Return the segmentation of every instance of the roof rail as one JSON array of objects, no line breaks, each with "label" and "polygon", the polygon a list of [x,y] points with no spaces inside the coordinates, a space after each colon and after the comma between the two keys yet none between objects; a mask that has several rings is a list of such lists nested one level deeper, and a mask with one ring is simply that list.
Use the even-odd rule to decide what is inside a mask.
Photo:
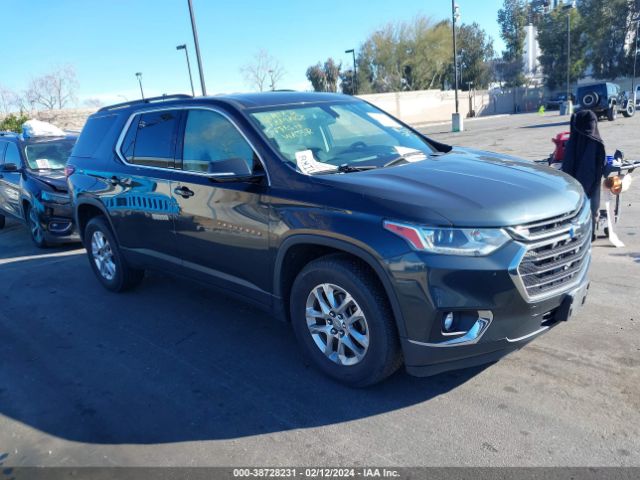
[{"label": "roof rail", "polygon": [[143,104],[148,103],[152,103],[166,101],[168,100],[194,98],[190,95],[184,94],[174,94],[170,95],[165,95],[154,97],[147,98],[139,100],[125,102],[108,106],[102,108],[97,112],[107,111],[124,108],[131,106]]}]

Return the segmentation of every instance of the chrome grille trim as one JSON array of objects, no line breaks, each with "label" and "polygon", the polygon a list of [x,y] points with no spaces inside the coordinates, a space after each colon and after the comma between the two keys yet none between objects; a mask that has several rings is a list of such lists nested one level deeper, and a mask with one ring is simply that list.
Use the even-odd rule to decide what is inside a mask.
[{"label": "chrome grille trim", "polygon": [[[522,248],[510,269],[511,276],[523,297],[530,302],[540,301],[568,291],[580,284],[587,273],[591,258],[591,243],[592,225],[589,201],[585,201],[580,209],[569,214],[554,217],[546,221],[541,221],[521,227],[507,229],[519,242]],[[531,225],[541,226],[552,225],[551,229],[542,234],[532,234],[524,241],[523,232],[530,232]]]},{"label": "chrome grille trim", "polygon": [[589,201],[585,200],[579,208],[571,212],[546,219],[541,221],[537,221],[513,227],[507,228],[507,230],[514,238],[529,242],[550,238],[563,233],[567,233],[570,231],[572,222],[576,217],[581,216],[586,212],[590,212],[590,206]]}]

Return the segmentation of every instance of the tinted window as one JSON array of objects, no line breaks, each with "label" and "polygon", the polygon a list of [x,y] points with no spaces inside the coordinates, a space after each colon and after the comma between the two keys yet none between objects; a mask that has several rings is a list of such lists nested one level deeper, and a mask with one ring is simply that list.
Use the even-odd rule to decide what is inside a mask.
[{"label": "tinted window", "polygon": [[3,165],[4,163],[4,153],[7,143],[8,142],[0,142],[0,165]]},{"label": "tinted window", "polygon": [[223,116],[215,112],[207,110],[189,110],[186,123],[183,150],[183,170],[206,173],[217,170],[211,164],[236,159],[241,159],[245,161],[249,169],[253,170],[254,160],[254,153],[251,147],[233,124]]},{"label": "tinted window", "polygon": [[73,155],[80,157],[91,157],[105,138],[109,137],[108,133],[114,125],[117,118],[116,114],[106,116],[89,118],[83,129],[76,145],[73,150]]},{"label": "tinted window", "polygon": [[127,132],[123,140],[121,147],[121,152],[127,161],[131,163],[133,162],[134,147],[140,119],[140,115],[136,115],[133,119]]},{"label": "tinted window", "polygon": [[8,143],[7,148],[5,154],[5,164],[13,163],[19,167],[22,165],[21,159],[17,145],[13,143]]},{"label": "tinted window", "polygon": [[[122,152],[130,163],[146,166],[165,168],[174,168],[174,153],[178,113],[174,111],[161,111],[141,114],[138,122],[133,122],[122,147]],[[132,139],[127,137],[136,126],[133,155],[123,150],[129,146],[124,144]]]}]

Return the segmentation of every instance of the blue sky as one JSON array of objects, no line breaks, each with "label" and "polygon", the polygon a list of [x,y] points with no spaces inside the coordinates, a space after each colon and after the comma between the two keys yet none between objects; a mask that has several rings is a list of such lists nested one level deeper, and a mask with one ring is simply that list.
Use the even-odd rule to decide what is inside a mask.
[{"label": "blue sky", "polygon": [[[1,0],[3,23],[0,29],[0,43],[3,47],[3,67],[0,73],[0,85],[19,91],[25,88],[30,79],[60,64],[71,64],[75,66],[80,86],[79,99],[98,98],[106,103],[139,96],[135,72],[142,71],[146,95],[189,91],[184,54],[175,50],[176,45],[186,42],[190,51],[194,76],[197,85],[197,72],[186,0]],[[284,66],[286,73],[278,88],[310,89],[305,77],[306,67],[330,56],[349,65],[352,59],[343,50],[359,46],[370,33],[390,21],[409,20],[422,13],[436,20],[449,17],[451,5],[449,0],[324,0],[320,1],[300,0],[193,0],[197,21],[208,94],[250,90],[239,70],[258,50],[265,49]],[[463,22],[477,21],[494,38],[497,51],[502,49],[496,19],[501,0],[459,0]]]}]

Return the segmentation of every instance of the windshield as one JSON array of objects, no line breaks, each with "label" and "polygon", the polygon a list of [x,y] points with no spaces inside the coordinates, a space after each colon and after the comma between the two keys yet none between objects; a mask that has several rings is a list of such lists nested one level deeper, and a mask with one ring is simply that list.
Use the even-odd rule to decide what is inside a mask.
[{"label": "windshield", "polygon": [[64,168],[75,142],[74,140],[66,139],[26,144],[25,152],[29,168],[33,170],[60,170]]},{"label": "windshield", "polygon": [[[286,160],[297,166],[304,173],[334,173],[339,166],[370,168],[386,166],[391,162],[400,163],[423,160],[436,151],[426,140],[405,127],[383,112],[365,102],[337,102],[306,105],[295,107],[290,106],[251,112],[251,116],[270,142]],[[312,166],[306,170],[302,163],[302,158],[306,156],[311,158]]]}]

